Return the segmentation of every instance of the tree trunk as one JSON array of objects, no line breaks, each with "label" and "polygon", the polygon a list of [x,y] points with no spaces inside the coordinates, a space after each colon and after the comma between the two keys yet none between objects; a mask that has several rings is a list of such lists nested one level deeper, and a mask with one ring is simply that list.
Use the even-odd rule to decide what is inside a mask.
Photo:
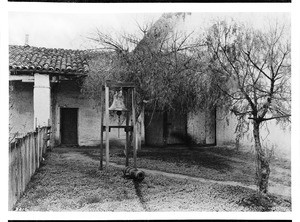
[{"label": "tree trunk", "polygon": [[266,194],[268,191],[268,184],[269,176],[270,172],[269,161],[266,155],[266,153],[262,148],[260,140],[260,128],[259,130],[260,123],[254,120],[253,123],[253,133],[254,137],[256,154],[257,158],[257,168],[256,172],[257,178],[257,183],[260,193]]},{"label": "tree trunk", "polygon": [[238,153],[240,146],[240,137],[238,136],[236,136],[235,141],[235,148]]}]

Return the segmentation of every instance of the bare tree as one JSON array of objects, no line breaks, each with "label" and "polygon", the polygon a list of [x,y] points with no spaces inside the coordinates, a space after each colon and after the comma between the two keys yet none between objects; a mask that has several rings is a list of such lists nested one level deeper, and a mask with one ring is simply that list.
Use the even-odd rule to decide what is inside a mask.
[{"label": "bare tree", "polygon": [[260,136],[260,130],[263,123],[270,120],[285,121],[289,121],[290,115],[290,103],[291,99],[290,80],[291,71],[290,66],[290,44],[289,39],[285,39],[285,27],[277,24],[268,30],[262,31],[252,29],[236,23],[230,23],[223,21],[214,24],[209,30],[207,34],[206,41],[208,52],[210,56],[210,64],[209,69],[211,81],[214,82],[214,99],[220,104],[224,105],[228,108],[238,117],[239,123],[237,131],[242,133],[250,120],[253,128],[254,147],[256,151],[257,161],[257,184],[261,193],[267,193],[270,170],[268,154],[267,150],[263,149]]},{"label": "bare tree", "polygon": [[[192,33],[186,33],[176,32],[174,28],[179,20],[184,19],[186,15],[185,13],[166,13],[154,24],[138,26],[142,35],[125,34],[115,37],[105,34],[98,29],[94,36],[90,36],[89,39],[98,43],[100,49],[106,49],[106,57],[111,62],[107,63],[101,56],[102,60],[98,69],[105,69],[109,72],[102,72],[96,71],[94,76],[99,76],[100,72],[108,75],[102,75],[102,82],[107,78],[122,81],[136,82],[139,108],[143,101],[149,101],[149,105],[154,109],[179,109],[184,112],[188,106],[187,104],[192,103],[193,99],[193,90],[196,86],[196,82],[193,81],[194,74],[202,67],[192,56],[195,48],[201,46],[190,41]],[[88,80],[85,88],[87,91],[92,90],[91,83],[97,82]],[[92,79],[93,75],[87,78]],[[95,64],[98,63],[96,58]]]}]

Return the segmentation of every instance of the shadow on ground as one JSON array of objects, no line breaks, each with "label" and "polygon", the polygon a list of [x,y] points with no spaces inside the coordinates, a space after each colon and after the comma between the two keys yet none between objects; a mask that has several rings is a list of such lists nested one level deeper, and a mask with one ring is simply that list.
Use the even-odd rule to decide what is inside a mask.
[{"label": "shadow on ground", "polygon": [[[221,183],[192,181],[187,179],[169,177],[161,174],[155,175],[149,173],[141,183],[123,178],[122,170],[112,165],[106,170],[99,171],[99,148],[56,148],[48,154],[44,165],[38,170],[29,184],[23,196],[16,205],[16,211],[207,211],[291,211],[291,205],[290,200],[276,197],[275,201],[271,199],[272,205],[267,202],[260,207],[255,198],[255,190],[235,185],[228,185]],[[205,176],[213,180],[241,178],[241,169],[235,164],[240,163],[245,164],[245,159],[236,157],[239,161],[223,160],[225,157],[210,158],[211,161],[221,160],[227,167],[228,173],[223,173],[215,165],[218,163],[208,163],[203,156],[207,158],[211,155],[220,156],[222,152],[214,152],[209,155],[209,150],[204,148],[192,150],[182,147],[164,149],[146,148],[139,152],[138,164],[139,168],[144,165],[148,168],[158,168],[162,171],[174,171],[183,174],[190,172],[200,177]],[[121,156],[122,148],[111,147],[111,161],[124,163],[124,157]],[[156,154],[146,155],[154,149]],[[177,156],[177,152],[181,152],[181,156]],[[168,158],[167,153],[171,153]]]}]

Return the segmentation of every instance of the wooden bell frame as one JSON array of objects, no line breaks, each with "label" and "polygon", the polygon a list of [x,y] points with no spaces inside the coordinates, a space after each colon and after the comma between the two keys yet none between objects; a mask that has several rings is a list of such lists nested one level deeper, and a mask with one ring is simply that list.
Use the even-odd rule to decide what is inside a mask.
[{"label": "wooden bell frame", "polygon": [[[135,87],[134,83],[128,82],[116,82],[107,80],[102,88],[101,93],[101,121],[100,156],[100,170],[104,169],[103,168],[103,156],[104,152],[103,137],[104,131],[106,136],[105,137],[106,144],[105,148],[106,152],[105,156],[106,168],[107,169],[109,165],[109,159],[110,155],[109,148],[109,133],[112,128],[123,128],[126,133],[126,140],[125,147],[126,157],[125,166],[127,167],[129,164],[129,152],[130,142],[129,132],[132,132],[133,136],[132,140],[133,144],[133,157],[134,163],[133,167],[137,168],[136,164],[137,154],[136,131],[136,119],[135,106],[136,108],[135,99]],[[110,125],[110,112],[115,112],[109,109],[109,91],[112,89],[117,89],[121,88],[124,93],[126,97],[124,103],[127,110],[121,112],[125,112],[126,126],[120,125]],[[131,109],[129,106],[129,102],[131,99]],[[130,114],[132,120],[130,125],[129,121],[130,119]]]}]

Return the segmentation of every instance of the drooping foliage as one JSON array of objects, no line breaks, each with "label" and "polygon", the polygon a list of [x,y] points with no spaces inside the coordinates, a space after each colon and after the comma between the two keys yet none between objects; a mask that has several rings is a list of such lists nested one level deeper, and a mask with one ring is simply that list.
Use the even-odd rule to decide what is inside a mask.
[{"label": "drooping foliage", "polygon": [[[199,88],[197,77],[201,75],[204,67],[200,60],[194,58],[196,49],[201,47],[201,44],[192,42],[191,34],[176,32],[171,28],[166,32],[156,26],[155,32],[152,25],[149,29],[140,29],[143,33],[141,40],[135,35],[126,34],[117,40],[108,35],[98,31],[94,37],[90,37],[91,40],[98,42],[102,49],[107,50],[104,52],[95,52],[90,66],[92,71],[84,84],[84,91],[100,94],[94,90],[107,79],[111,79],[116,81],[133,82],[136,84],[137,98],[137,103],[140,108],[144,101],[152,109],[164,110],[175,109],[182,112],[186,112],[190,109],[194,109],[196,104],[199,104],[198,94]],[[158,25],[163,25],[166,23],[164,20]],[[177,20],[179,15],[176,15]]]}]

